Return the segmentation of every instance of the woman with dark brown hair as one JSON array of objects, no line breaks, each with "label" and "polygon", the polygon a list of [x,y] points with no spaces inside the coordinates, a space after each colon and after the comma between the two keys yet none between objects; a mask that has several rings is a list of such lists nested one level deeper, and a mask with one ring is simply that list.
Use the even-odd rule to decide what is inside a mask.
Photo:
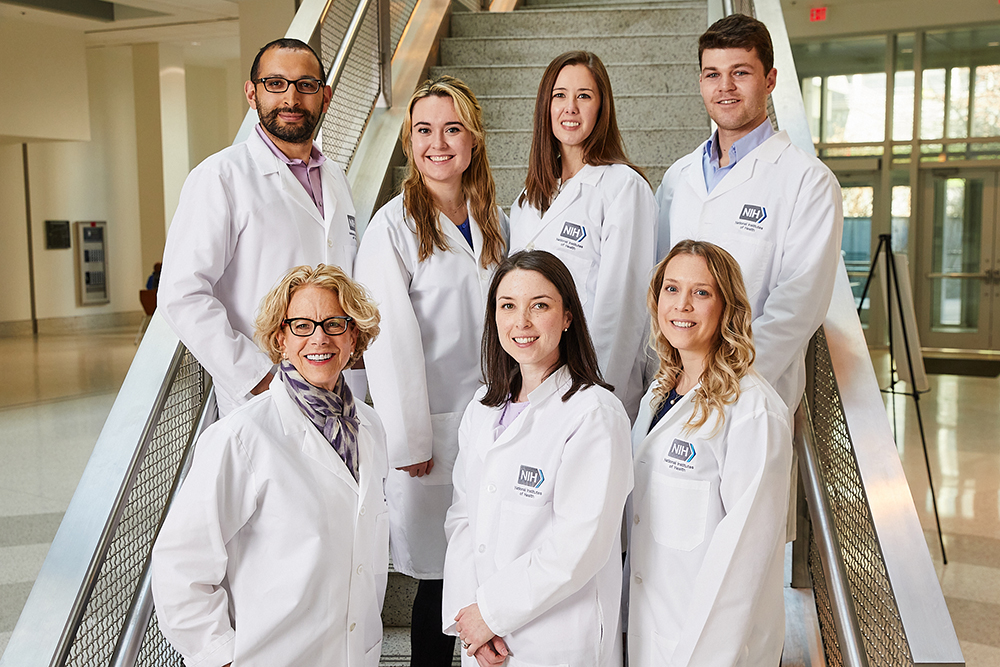
[{"label": "woman with dark brown hair", "polygon": [[459,434],[460,451],[454,470],[454,499],[444,527],[448,536],[443,609],[443,626],[464,641],[463,665],[497,665],[507,659],[509,667],[569,664],[582,667],[618,667],[623,662],[619,616],[621,587],[620,528],[624,503],[633,483],[628,436],[629,420],[621,404],[602,380],[581,303],[568,269],[552,253],[536,251],[517,253],[500,265],[490,286],[482,345],[486,383],[466,410]]},{"label": "woman with dark brown hair", "polygon": [[594,54],[581,50],[558,55],[548,66],[539,85],[534,115],[533,134],[525,189],[511,207],[511,250],[544,249],[558,256],[571,271],[589,323],[601,370],[633,419],[643,392],[641,351],[645,349],[646,317],[642,307],[643,297],[655,260],[656,201],[642,172],[628,160],[618,128],[610,80],[602,61]]},{"label": "woman with dark brown hair", "polygon": [[365,230],[355,266],[355,278],[370,289],[384,316],[381,337],[365,355],[371,395],[385,425],[391,469],[387,483],[394,568],[420,580],[411,621],[412,666],[419,667],[451,666],[455,639],[442,634],[440,625],[441,585],[446,544],[443,525],[452,497],[452,468],[458,449],[457,432],[462,413],[481,383],[479,346],[486,293],[493,270],[506,255],[507,218],[495,203],[495,189],[487,158],[481,108],[471,90],[459,80],[445,75],[420,85],[409,101],[402,130],[402,144],[409,163],[402,193],[381,208]]}]

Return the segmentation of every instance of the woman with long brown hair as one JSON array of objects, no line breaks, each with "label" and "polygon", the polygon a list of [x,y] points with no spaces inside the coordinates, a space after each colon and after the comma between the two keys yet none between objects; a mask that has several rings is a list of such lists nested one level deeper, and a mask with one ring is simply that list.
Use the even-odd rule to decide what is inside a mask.
[{"label": "woman with long brown hair", "polygon": [[628,161],[617,122],[610,80],[602,62],[594,53],[575,51],[560,55],[549,64],[542,77],[537,93],[526,187],[511,208],[511,250],[544,249],[559,257],[572,273],[586,313],[602,373],[633,419],[643,392],[641,351],[645,349],[646,316],[642,307],[643,297],[655,260],[656,203],[649,185],[640,169]]},{"label": "woman with long brown hair", "polygon": [[630,585],[628,632],[629,663],[632,667],[689,666],[712,664],[768,667],[779,663],[784,637],[783,562],[791,457],[791,436],[785,405],[769,384],[752,369],[754,357],[750,308],[738,263],[724,249],[707,242],[680,241],[657,267],[646,298],[660,366],[654,384],[646,394],[632,432],[635,484],[628,513]]},{"label": "woman with long brown hair", "polygon": [[493,271],[507,254],[507,220],[495,203],[495,188],[487,158],[481,108],[471,90],[459,80],[445,75],[420,85],[409,101],[402,130],[402,143],[409,165],[402,192],[378,211],[364,233],[355,268],[355,278],[370,289],[383,314],[382,335],[365,356],[371,395],[385,426],[391,470],[387,484],[394,568],[420,580],[411,619],[412,665],[433,667],[451,664],[455,639],[442,634],[440,625],[441,585],[446,544],[443,521],[452,499],[452,469],[458,449],[457,432],[462,413],[480,385],[480,349],[486,293]]}]

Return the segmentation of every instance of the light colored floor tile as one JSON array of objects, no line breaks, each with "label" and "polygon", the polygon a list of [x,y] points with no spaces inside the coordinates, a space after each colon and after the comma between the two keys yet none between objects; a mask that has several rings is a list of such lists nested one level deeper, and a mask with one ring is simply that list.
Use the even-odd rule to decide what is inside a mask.
[{"label": "light colored floor tile", "polygon": [[40,570],[49,548],[49,544],[35,544],[0,548],[0,585],[25,582],[34,582]]},{"label": "light colored floor tile", "polygon": [[966,667],[995,667],[1000,664],[1000,648],[975,643],[966,641],[960,641],[961,648],[966,662]]},{"label": "light colored floor tile", "polygon": [[[946,597],[955,598],[994,604],[1000,603],[1000,569],[989,567],[973,565],[953,561],[948,564],[939,575],[942,589]],[[998,639],[1000,639],[1000,629],[998,629]]]},{"label": "light colored floor tile", "polygon": [[12,632],[0,632],[0,656],[6,648],[11,636]]}]

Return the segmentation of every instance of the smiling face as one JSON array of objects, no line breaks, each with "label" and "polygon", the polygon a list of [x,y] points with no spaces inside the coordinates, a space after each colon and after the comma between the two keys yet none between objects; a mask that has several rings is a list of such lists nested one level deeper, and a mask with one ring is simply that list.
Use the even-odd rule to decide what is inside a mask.
[{"label": "smiling face", "polygon": [[560,358],[559,345],[563,331],[571,324],[572,316],[564,307],[563,300],[554,284],[537,271],[514,269],[501,279],[496,294],[496,322],[501,346],[521,367],[523,376],[545,376],[558,365]]},{"label": "smiling face", "polygon": [[[331,89],[324,85],[318,94],[300,94],[294,85],[289,85],[284,93],[268,93],[263,84],[247,81],[245,88],[246,97],[251,107],[256,109],[262,126],[276,143],[285,142],[291,144],[311,144],[313,133],[322,113],[326,110],[331,98]],[[259,63],[258,78],[280,76],[292,82],[305,77],[319,79],[321,75],[319,64],[311,52],[304,50],[281,48],[275,47],[262,54]]]},{"label": "smiling face", "polygon": [[732,143],[760,125],[767,117],[766,101],[768,96],[774,88],[776,79],[776,70],[765,71],[755,48],[704,49],[701,59],[700,90],[709,115],[719,128],[720,138],[725,138],[727,143]]},{"label": "smiling face", "polygon": [[[329,336],[318,325],[310,337],[300,337],[289,333],[288,326],[283,324],[277,338],[279,349],[300,374],[312,385],[329,390],[335,389],[341,371],[346,367],[355,348],[357,333],[352,322],[345,333],[337,336]],[[303,285],[291,296],[285,319],[306,318],[319,322],[331,317],[346,315],[340,304],[339,298],[333,291],[313,285]]]},{"label": "smiling face", "polygon": [[680,254],[670,260],[665,269],[657,303],[657,320],[661,332],[670,344],[681,353],[682,359],[704,359],[711,353],[717,341],[724,304],[716,280],[712,275],[704,258],[696,255]]},{"label": "smiling face", "polygon": [[411,148],[412,158],[418,170],[429,185],[436,183],[454,186],[460,184],[462,175],[470,164],[475,140],[472,134],[462,123],[456,111],[453,100],[447,96],[431,95],[417,100],[411,109]]},{"label": "smiling face", "polygon": [[597,84],[588,67],[581,64],[565,66],[559,73],[553,87],[550,108],[551,123],[553,134],[562,146],[565,154],[567,147],[578,147],[590,136],[596,124],[600,112],[601,102]]}]

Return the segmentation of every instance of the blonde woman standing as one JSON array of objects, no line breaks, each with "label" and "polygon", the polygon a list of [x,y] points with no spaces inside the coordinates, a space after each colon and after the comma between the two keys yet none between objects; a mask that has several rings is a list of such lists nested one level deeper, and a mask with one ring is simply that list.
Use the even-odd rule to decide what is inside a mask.
[{"label": "blonde woman standing", "polygon": [[495,189],[486,153],[481,108],[469,87],[455,78],[443,76],[420,85],[409,102],[402,131],[402,142],[409,166],[402,193],[385,205],[374,217],[365,232],[355,265],[356,278],[370,289],[384,316],[380,340],[364,355],[371,393],[386,430],[391,471],[387,482],[393,562],[397,570],[421,580],[414,605],[411,629],[412,666],[450,665],[455,641],[440,631],[441,590],[446,542],[443,523],[452,498],[452,471],[458,449],[457,434],[462,413],[480,385],[480,350],[486,294],[495,268],[507,253],[507,219],[495,203]]},{"label": "blonde woman standing", "polygon": [[738,264],[726,251],[710,243],[687,240],[678,243],[656,269],[647,299],[660,366],[652,388],[645,395],[632,433],[635,485],[629,509],[629,664],[633,667],[732,665],[770,667],[779,663],[784,638],[783,571],[784,535],[791,461],[791,437],[785,405],[768,383],[752,369],[754,356],[749,305]]}]

